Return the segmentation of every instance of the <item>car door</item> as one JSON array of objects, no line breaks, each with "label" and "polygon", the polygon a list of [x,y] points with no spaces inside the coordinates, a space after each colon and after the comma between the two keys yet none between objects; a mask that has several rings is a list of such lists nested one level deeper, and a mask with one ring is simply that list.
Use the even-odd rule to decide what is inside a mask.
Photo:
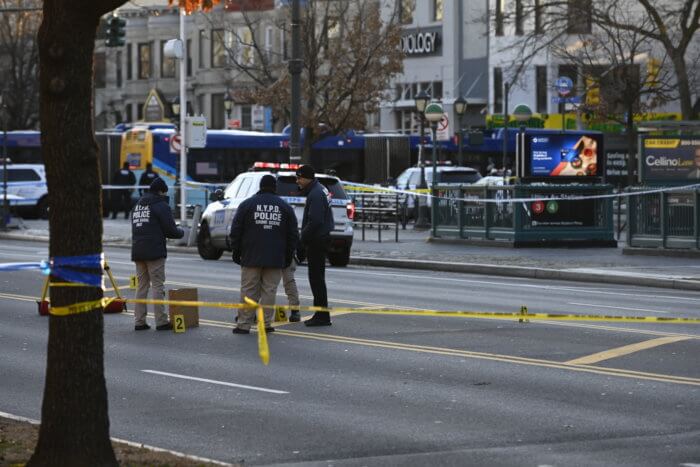
[{"label": "car door", "polygon": [[236,195],[240,188],[243,177],[238,177],[224,190],[224,197],[222,200],[215,202],[213,212],[209,222],[209,229],[211,237],[211,241],[214,246],[218,248],[227,248],[226,237],[228,233],[228,224],[226,224],[227,211],[229,210],[234,200]]}]

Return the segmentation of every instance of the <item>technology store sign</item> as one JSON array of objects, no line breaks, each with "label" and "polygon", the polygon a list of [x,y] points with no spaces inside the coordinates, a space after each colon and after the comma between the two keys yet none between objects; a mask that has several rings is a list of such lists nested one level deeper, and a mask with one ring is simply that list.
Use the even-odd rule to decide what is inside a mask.
[{"label": "technology store sign", "polygon": [[700,182],[700,137],[668,137],[650,136],[642,139],[642,156],[640,161],[642,170],[643,181],[648,182]]},{"label": "technology store sign", "polygon": [[425,29],[405,30],[400,41],[400,48],[406,56],[410,57],[439,54],[441,51],[441,28],[427,28]]}]

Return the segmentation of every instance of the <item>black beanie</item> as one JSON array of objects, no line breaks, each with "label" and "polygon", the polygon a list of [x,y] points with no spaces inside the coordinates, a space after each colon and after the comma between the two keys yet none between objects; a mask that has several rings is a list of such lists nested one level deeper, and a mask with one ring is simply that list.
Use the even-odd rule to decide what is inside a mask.
[{"label": "black beanie", "polygon": [[275,176],[270,175],[264,175],[261,180],[259,186],[260,190],[269,191],[273,192],[276,191],[277,184]]},{"label": "black beanie", "polygon": [[313,167],[309,165],[303,165],[297,169],[296,174],[299,177],[307,179],[314,179],[315,177],[315,171]]},{"label": "black beanie", "polygon": [[158,177],[150,184],[149,191],[153,193],[159,193],[166,192],[168,191],[168,187],[166,183],[159,177]]}]

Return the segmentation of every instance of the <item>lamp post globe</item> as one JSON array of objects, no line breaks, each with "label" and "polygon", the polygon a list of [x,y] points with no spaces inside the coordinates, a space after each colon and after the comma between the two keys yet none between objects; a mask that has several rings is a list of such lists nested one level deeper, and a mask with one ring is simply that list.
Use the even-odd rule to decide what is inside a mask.
[{"label": "lamp post globe", "polygon": [[180,115],[180,101],[179,97],[175,97],[175,98],[171,103],[171,107],[173,115],[176,120],[178,120]]},{"label": "lamp post globe", "polygon": [[227,118],[228,119],[230,119],[230,116],[233,105],[233,100],[230,95],[229,91],[227,91],[224,100],[224,106]]}]

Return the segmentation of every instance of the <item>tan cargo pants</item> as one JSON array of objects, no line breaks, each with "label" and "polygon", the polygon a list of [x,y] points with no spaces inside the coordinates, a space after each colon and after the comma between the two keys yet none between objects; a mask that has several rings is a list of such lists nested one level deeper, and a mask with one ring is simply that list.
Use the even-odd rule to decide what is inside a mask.
[{"label": "tan cargo pants", "polygon": [[[292,307],[298,307],[300,304],[298,288],[295,280],[296,262],[293,260],[290,266],[284,269],[282,273],[282,279],[283,285],[288,302],[288,305]],[[289,316],[289,310],[286,315]]]},{"label": "tan cargo pants", "polygon": [[[136,296],[137,299],[146,299],[151,285],[153,289],[152,298],[156,300],[164,300],[165,296],[164,284],[165,278],[165,257],[160,259],[149,261],[135,261],[137,274],[138,286]],[[156,326],[167,324],[169,320],[167,313],[166,315],[164,305],[160,304],[153,306]],[[147,304],[137,303],[135,306],[135,325],[139,325],[146,324],[147,308]]]},{"label": "tan cargo pants", "polygon": [[[245,304],[245,296],[263,305],[274,305],[278,286],[282,276],[282,269],[273,268],[245,267],[241,266],[241,302]],[[238,315],[237,327],[244,330],[249,330],[251,325],[255,323],[255,317],[256,311],[253,309],[239,309]],[[271,308],[264,308],[264,318],[266,327],[271,326],[274,318],[274,310]]]}]

